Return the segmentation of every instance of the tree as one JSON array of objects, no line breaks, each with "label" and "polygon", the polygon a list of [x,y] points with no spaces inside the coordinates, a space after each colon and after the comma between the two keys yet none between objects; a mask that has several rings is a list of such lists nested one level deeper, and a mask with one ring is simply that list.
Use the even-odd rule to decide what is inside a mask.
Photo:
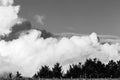
[{"label": "tree", "polygon": [[16,79],[22,78],[21,74],[18,70],[16,74]]},{"label": "tree", "polygon": [[87,59],[82,68],[83,73],[84,77],[91,78],[102,78],[100,77],[104,78],[105,76],[105,71],[106,71],[104,63],[103,65],[102,62],[98,60],[95,58],[93,59]]},{"label": "tree", "polygon": [[97,60],[93,62],[95,62],[95,67],[94,65],[96,72],[96,78],[106,78],[106,68],[104,64],[100,61],[96,59]]},{"label": "tree", "polygon": [[120,60],[116,62],[112,60],[107,63],[107,64],[102,63],[101,61],[95,58],[96,59],[87,59],[84,64],[78,63],[80,64],[74,64],[70,65],[70,66],[66,73],[63,75],[62,66],[58,63],[56,63],[52,69],[51,71],[48,66],[42,66],[42,67],[38,73],[34,75],[35,77],[46,78],[120,78]]},{"label": "tree", "polygon": [[9,77],[11,80],[12,76],[12,73],[9,73]]},{"label": "tree", "polygon": [[43,65],[39,71],[36,76],[38,76],[40,78],[52,78],[52,73],[49,67],[45,65],[44,67]]},{"label": "tree", "polygon": [[95,73],[96,73],[94,66],[94,61],[93,63],[92,59],[87,59],[83,66],[84,77],[86,77],[91,78],[94,74]]},{"label": "tree", "polygon": [[107,77],[111,78],[115,78],[116,76],[117,66],[116,62],[115,62],[112,60],[110,61],[109,62],[106,66],[107,71],[106,75],[107,73]]},{"label": "tree", "polygon": [[117,62],[117,66],[116,77],[119,78],[120,78],[120,60],[118,61]]},{"label": "tree", "polygon": [[80,78],[82,75],[82,66],[80,62],[77,66],[77,64],[73,65],[75,64],[71,65],[70,66],[68,71],[67,69],[67,73],[65,75],[66,78]]},{"label": "tree", "polygon": [[32,78],[37,79],[38,77],[39,76],[35,73]]},{"label": "tree", "polygon": [[56,78],[62,78],[63,73],[62,70],[62,66],[58,63],[56,63],[52,69],[53,77]]}]

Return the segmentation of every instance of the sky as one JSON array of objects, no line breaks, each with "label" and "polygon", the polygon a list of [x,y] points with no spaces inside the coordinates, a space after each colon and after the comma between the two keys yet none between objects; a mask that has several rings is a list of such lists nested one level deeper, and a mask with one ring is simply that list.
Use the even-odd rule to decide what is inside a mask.
[{"label": "sky", "polygon": [[[0,0],[0,33],[1,37],[0,42],[0,74],[4,73],[5,72],[13,72],[20,71],[20,72],[23,76],[30,77],[34,75],[39,69],[41,66],[46,65],[51,67],[57,62],[61,63],[61,66],[62,64],[64,70],[67,70],[70,64],[74,64],[79,62],[83,62],[87,59],[92,58],[97,58],[101,61],[105,63],[107,63],[111,60],[115,61],[120,60],[120,37],[115,38],[114,34],[115,35],[119,35],[119,1],[105,1],[99,0],[91,1],[93,0],[85,1],[78,1],[74,0],[70,1],[66,0],[47,0],[49,1],[43,0],[45,1],[39,0],[14,0],[17,2],[14,4],[20,4],[16,6],[13,6],[14,1],[12,0]],[[60,35],[52,35],[46,38],[45,38],[47,34],[39,30],[33,28],[47,29],[46,30],[52,33],[62,33],[69,32],[83,34],[88,34],[90,35],[83,35],[79,36],[75,35],[68,37]],[[31,28],[28,21],[32,22],[33,27],[32,30]],[[24,19],[28,19],[28,20],[27,22],[19,17],[23,17]],[[18,14],[20,10],[20,14],[18,16]],[[21,5],[21,10],[19,9],[20,7]],[[103,34],[104,35],[99,35],[99,34]],[[106,35],[110,35],[111,36],[106,36]],[[111,37],[112,35],[112,38],[108,38]]]},{"label": "sky", "polygon": [[[15,3],[21,5],[21,10],[19,15],[23,17],[24,18],[26,18],[33,23],[33,27],[42,28],[47,30],[53,33],[57,33],[70,32],[84,34],[89,34],[93,32],[96,32],[97,34],[112,35],[120,36],[120,0],[15,0]],[[38,16],[39,15],[43,17],[43,19],[44,25],[42,25],[36,21],[36,16]]]}]

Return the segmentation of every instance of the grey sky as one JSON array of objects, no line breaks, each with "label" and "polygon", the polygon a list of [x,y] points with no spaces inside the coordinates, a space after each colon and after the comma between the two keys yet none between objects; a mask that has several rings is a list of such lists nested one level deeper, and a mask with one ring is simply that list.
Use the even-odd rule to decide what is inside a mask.
[{"label": "grey sky", "polygon": [[26,18],[31,21],[35,24],[36,24],[35,19],[34,21],[34,16],[38,15],[43,16],[45,17],[44,22],[47,25],[45,26],[40,26],[40,28],[43,27],[49,31],[54,33],[71,32],[83,34],[88,34],[94,32],[95,32],[99,34],[112,35],[116,35],[120,36],[120,0],[15,0],[16,4],[20,4],[21,6],[21,10],[20,15],[25,18]]}]

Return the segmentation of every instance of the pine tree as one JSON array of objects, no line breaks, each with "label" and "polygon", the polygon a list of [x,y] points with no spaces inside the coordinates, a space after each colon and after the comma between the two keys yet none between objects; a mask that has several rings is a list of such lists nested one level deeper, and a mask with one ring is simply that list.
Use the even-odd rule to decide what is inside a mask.
[{"label": "pine tree", "polygon": [[80,78],[82,75],[82,67],[81,63],[77,64],[73,65],[75,64],[71,65],[70,66],[68,71],[67,69],[67,73],[65,75],[66,78]]},{"label": "pine tree", "polygon": [[62,70],[62,66],[58,63],[56,63],[52,69],[53,77],[56,78],[62,78],[63,74]]},{"label": "pine tree", "polygon": [[44,67],[43,65],[37,74],[38,77],[41,78],[52,78],[52,73],[49,67],[45,65]]},{"label": "pine tree", "polygon": [[21,73],[18,71],[17,70],[16,77],[17,79],[22,78]]}]

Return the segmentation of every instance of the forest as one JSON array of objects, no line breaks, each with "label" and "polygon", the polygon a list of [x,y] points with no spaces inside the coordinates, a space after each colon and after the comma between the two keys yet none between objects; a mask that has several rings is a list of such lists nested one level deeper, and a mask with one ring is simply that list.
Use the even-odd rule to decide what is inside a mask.
[{"label": "forest", "polygon": [[118,61],[114,61],[112,60],[107,63],[108,64],[102,63],[99,59],[93,58],[95,59],[88,59],[83,63],[80,62],[76,64],[73,64],[69,65],[69,69],[65,72],[64,71],[62,68],[62,65],[59,63],[57,62],[51,69],[49,66],[45,65],[41,66],[39,70],[34,74],[32,78],[26,78],[23,76],[22,75],[19,71],[17,73],[16,71],[16,75],[12,76],[14,75],[11,73],[8,74],[7,77],[1,77],[0,80],[33,80],[48,79],[66,79],[64,80],[69,79],[94,79],[92,80],[97,79],[119,79],[120,77],[120,60]]},{"label": "forest", "polygon": [[107,63],[108,64],[103,63],[99,60],[95,58],[93,59],[87,59],[84,63],[84,64],[80,62],[76,64],[69,65],[69,69],[68,69],[65,74],[63,70],[62,69],[62,65],[61,67],[60,63],[56,63],[52,69],[49,68],[49,66],[45,65],[41,67],[37,73],[32,77],[37,78],[71,78],[69,79],[74,78],[120,78],[120,60],[115,62],[115,61],[112,60]]}]

